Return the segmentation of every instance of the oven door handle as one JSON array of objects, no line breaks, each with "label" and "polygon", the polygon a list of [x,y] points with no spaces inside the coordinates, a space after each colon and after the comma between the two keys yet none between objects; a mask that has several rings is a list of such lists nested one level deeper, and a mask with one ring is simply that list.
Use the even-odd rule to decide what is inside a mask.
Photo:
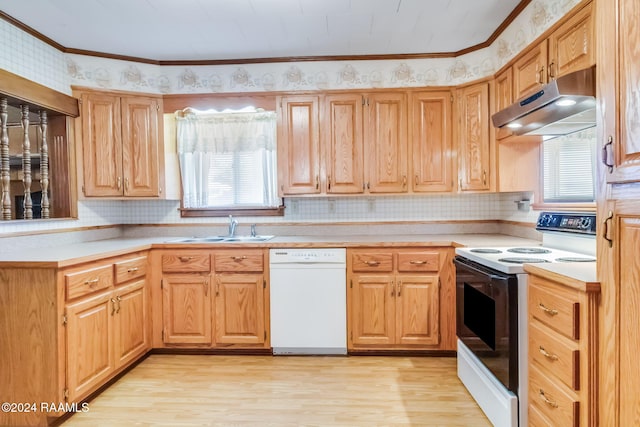
[{"label": "oven door handle", "polygon": [[479,268],[469,263],[462,259],[455,257],[453,261],[456,265],[462,268],[489,278],[490,280],[494,280],[503,281],[508,280],[509,276],[505,276],[492,273]]}]

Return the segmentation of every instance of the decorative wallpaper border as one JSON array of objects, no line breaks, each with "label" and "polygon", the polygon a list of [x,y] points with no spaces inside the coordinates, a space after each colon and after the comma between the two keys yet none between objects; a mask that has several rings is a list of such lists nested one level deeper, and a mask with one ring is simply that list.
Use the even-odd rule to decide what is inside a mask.
[{"label": "decorative wallpaper border", "polygon": [[[456,85],[491,75],[578,4],[582,0],[533,0],[490,47],[454,58],[435,58],[400,60],[324,61],[202,66],[163,66],[73,54],[62,54],[49,46],[4,21],[0,22],[0,39],[4,52],[0,57],[0,67],[69,94],[71,85],[162,94],[253,92],[269,91],[386,88]],[[62,85],[59,77],[64,72],[67,83]]]}]

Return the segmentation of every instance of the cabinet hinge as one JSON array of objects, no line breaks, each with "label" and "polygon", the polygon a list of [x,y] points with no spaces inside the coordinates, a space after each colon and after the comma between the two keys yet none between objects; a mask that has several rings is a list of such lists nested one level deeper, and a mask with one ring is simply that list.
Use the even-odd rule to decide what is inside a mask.
[{"label": "cabinet hinge", "polygon": [[62,325],[65,326],[67,325],[68,321],[68,319],[66,313],[64,313],[62,317]]},{"label": "cabinet hinge", "polygon": [[68,401],[69,395],[69,391],[66,387],[63,391],[63,396],[65,401]]},{"label": "cabinet hinge", "polygon": [[160,111],[160,107],[159,103],[156,103],[156,110],[159,111]]},{"label": "cabinet hinge", "polygon": [[353,331],[351,331],[350,334],[350,340],[353,341]]},{"label": "cabinet hinge", "polygon": [[267,333],[265,329],[264,334],[264,340],[268,339],[267,338]]},{"label": "cabinet hinge", "polygon": [[85,187],[83,184],[81,188],[82,189],[82,193],[86,195]]},{"label": "cabinet hinge", "polygon": [[160,288],[163,289],[164,287],[164,279],[161,279]]},{"label": "cabinet hinge", "polygon": [[454,101],[454,96],[452,95],[450,95],[450,102],[453,103]]},{"label": "cabinet hinge", "polygon": [[266,279],[263,279],[263,289],[266,289]]},{"label": "cabinet hinge", "polygon": [[350,287],[352,290],[353,286],[353,281],[351,278],[350,283]]},{"label": "cabinet hinge", "polygon": [[162,333],[162,340],[164,343],[165,339],[165,332],[163,328]]},{"label": "cabinet hinge", "polygon": [[440,290],[441,286],[441,280],[442,279],[438,278],[438,290]]}]

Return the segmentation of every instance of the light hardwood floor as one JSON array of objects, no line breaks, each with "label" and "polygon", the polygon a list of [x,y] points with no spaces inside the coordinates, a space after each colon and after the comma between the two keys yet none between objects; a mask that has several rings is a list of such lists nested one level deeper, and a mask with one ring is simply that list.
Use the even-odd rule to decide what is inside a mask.
[{"label": "light hardwood floor", "polygon": [[357,357],[263,356],[161,355],[152,355],[91,402],[87,413],[77,413],[61,425],[65,427],[82,426],[299,426],[492,426],[456,376],[456,358],[420,357],[387,357],[365,356]]}]

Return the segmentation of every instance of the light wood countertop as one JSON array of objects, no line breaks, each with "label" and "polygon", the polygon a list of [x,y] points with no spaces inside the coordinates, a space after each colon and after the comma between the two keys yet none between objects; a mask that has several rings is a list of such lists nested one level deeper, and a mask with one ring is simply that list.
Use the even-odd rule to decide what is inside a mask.
[{"label": "light wood countertop", "polygon": [[62,246],[30,250],[21,250],[0,255],[0,268],[17,267],[48,268],[58,268],[148,249],[185,249],[250,248],[281,248],[290,247],[294,248],[351,247],[449,247],[472,246],[501,246],[540,245],[539,241],[498,234],[387,235],[381,234],[370,235],[334,236],[277,236],[267,241],[250,243],[244,242],[212,243],[177,243],[178,237],[163,236],[150,238],[121,238],[102,240]]},{"label": "light wood countertop", "polygon": [[596,270],[596,262],[575,262],[573,263],[559,263],[537,264],[525,264],[524,267],[525,272],[539,276],[549,280],[555,281],[584,292],[600,292],[600,285],[597,279]]}]

